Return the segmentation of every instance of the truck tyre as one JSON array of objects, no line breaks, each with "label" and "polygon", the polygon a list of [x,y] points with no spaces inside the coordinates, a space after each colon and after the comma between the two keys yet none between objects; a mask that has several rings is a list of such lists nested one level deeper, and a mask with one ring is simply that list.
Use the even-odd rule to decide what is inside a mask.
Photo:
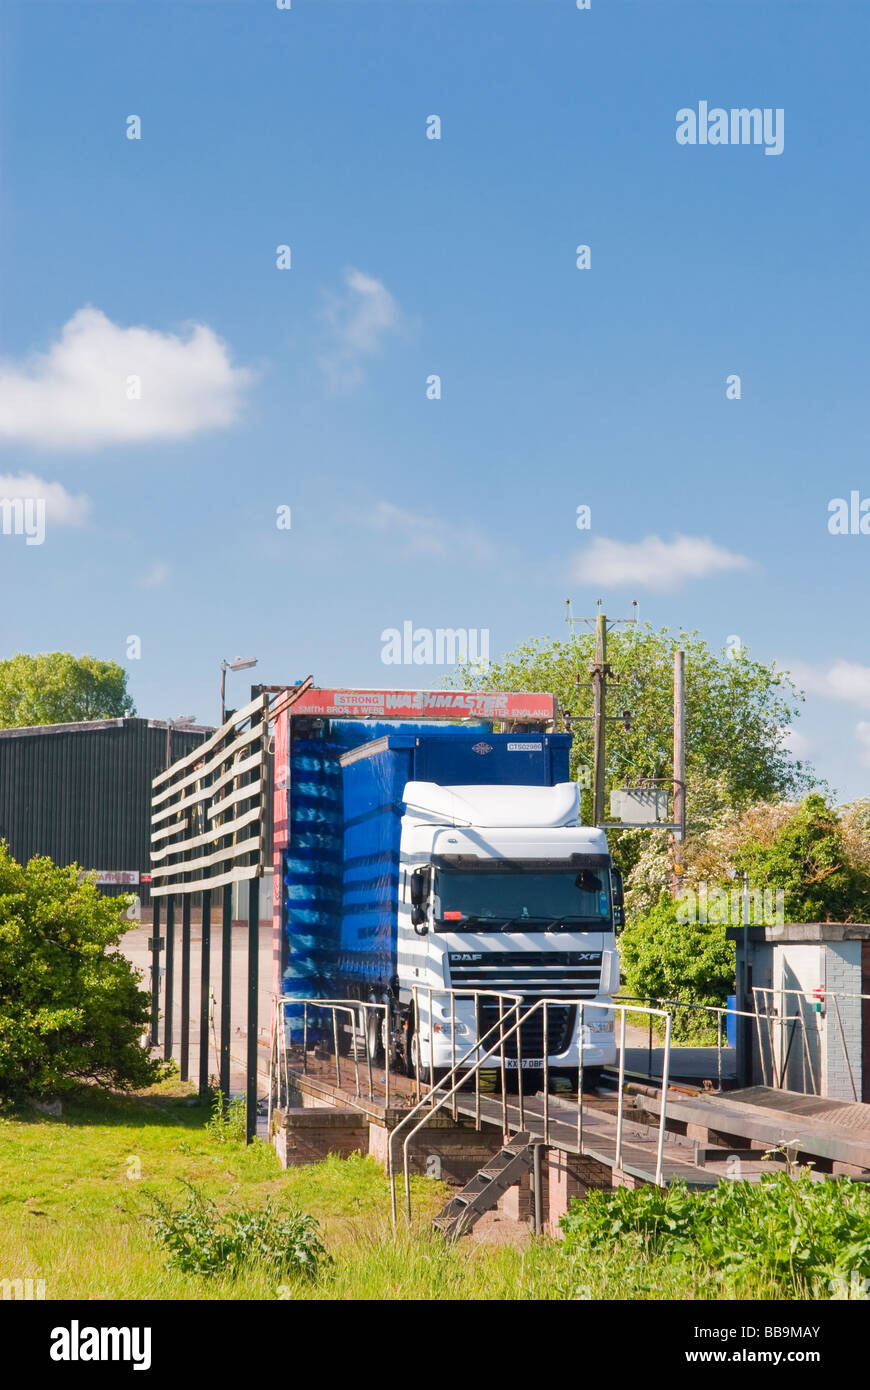
[{"label": "truck tyre", "polygon": [[409,1053],[409,1059],[408,1074],[412,1077],[417,1079],[422,1086],[428,1087],[432,1079],[437,1087],[447,1074],[448,1069],[436,1067],[431,1073],[428,1064],[421,1067],[420,1063],[418,1042],[416,1033],[411,1030],[408,1049]]},{"label": "truck tyre", "polygon": [[[365,1013],[365,1041],[367,1053],[372,1065],[383,1065],[385,1053],[384,1044],[384,1015],[380,1010],[368,1009]],[[381,1001],[374,996],[370,996],[368,1003],[380,1003]]]}]

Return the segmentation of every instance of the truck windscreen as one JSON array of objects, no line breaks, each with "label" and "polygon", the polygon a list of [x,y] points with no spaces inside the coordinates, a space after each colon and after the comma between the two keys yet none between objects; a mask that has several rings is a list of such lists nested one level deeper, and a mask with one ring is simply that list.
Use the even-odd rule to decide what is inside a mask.
[{"label": "truck windscreen", "polygon": [[606,929],[610,920],[609,875],[604,869],[572,869],[568,871],[482,872],[449,869],[439,871],[436,880],[435,920],[438,931],[491,930],[550,931],[589,928]]}]

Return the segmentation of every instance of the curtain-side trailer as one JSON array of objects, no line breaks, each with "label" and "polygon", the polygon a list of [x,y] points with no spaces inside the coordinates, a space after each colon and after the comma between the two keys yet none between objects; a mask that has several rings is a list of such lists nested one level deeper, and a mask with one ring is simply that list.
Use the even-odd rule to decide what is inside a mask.
[{"label": "curtain-side trailer", "polygon": [[[307,820],[303,805],[284,871],[286,954],[283,993],[390,1003],[388,1031],[371,1011],[365,1042],[375,1060],[387,1050],[411,1069],[442,1073],[473,1046],[498,1021],[498,999],[447,994],[449,990],[518,994],[526,1005],[546,997],[560,1002],[547,1007],[547,1051],[550,1070],[576,1084],[580,1052],[580,1001],[607,1007],[620,984],[616,932],[621,920],[623,885],[612,864],[604,832],[579,824],[579,789],[568,777],[570,734],[504,733],[458,725],[408,727],[341,730],[337,724],[296,747],[295,797],[310,795],[315,806]],[[582,1042],[584,1079],[615,1060],[614,1017],[609,1007],[584,1009]],[[506,1069],[543,1067],[543,1013],[539,1009],[504,1046]]]}]

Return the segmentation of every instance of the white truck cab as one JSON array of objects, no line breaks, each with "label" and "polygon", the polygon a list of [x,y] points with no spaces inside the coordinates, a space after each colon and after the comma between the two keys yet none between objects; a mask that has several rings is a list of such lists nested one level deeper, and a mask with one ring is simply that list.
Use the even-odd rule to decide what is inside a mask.
[{"label": "white truck cab", "polygon": [[[444,990],[484,990],[521,995],[525,1007],[544,997],[560,1001],[547,1007],[547,1057],[551,1074],[566,1076],[576,1087],[580,1054],[580,1002],[602,1006],[583,1010],[582,1055],[585,1086],[616,1059],[612,997],[619,990],[619,963],[615,933],[622,920],[622,882],[613,868],[604,831],[579,824],[579,790],[575,783],[540,786],[469,785],[443,786],[428,782],[408,782],[404,792],[405,813],[401,825],[397,959],[399,1004],[409,1038],[412,1065],[443,1074],[499,1021],[497,999],[451,998]],[[544,1014],[539,1008],[505,1044],[505,1069],[543,1070]],[[500,1067],[498,1052],[484,1066]],[[483,1051],[498,1041],[494,1032]],[[474,1065],[474,1051],[465,1065]]]}]

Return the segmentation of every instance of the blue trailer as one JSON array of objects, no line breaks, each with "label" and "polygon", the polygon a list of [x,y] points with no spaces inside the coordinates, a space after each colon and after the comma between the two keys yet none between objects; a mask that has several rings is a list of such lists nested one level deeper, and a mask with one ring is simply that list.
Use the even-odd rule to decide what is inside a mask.
[{"label": "blue trailer", "polygon": [[[563,1001],[550,1011],[549,1053],[553,1070],[576,1074],[580,1035],[575,999],[596,1002],[583,1028],[584,1066],[609,1065],[614,1048],[612,1013],[605,1006],[620,984],[614,933],[622,895],[602,831],[579,825],[579,789],[569,779],[570,734],[496,733],[486,724],[415,725],[329,720],[295,731],[289,761],[292,788],[289,847],[283,855],[282,890],[284,940],[283,989],[284,997],[344,999],[389,1005],[390,1026],[381,1038],[366,1035],[372,1057],[389,1047],[411,1066],[444,1067],[451,1026],[466,1040],[480,1023],[479,999],[469,1013],[452,998],[452,1026],[437,1017],[433,998],[475,988],[518,994],[528,1001],[549,997]],[[541,1066],[541,1040],[523,1036],[521,1066]],[[427,1011],[421,1023],[419,990],[427,991]]]}]

